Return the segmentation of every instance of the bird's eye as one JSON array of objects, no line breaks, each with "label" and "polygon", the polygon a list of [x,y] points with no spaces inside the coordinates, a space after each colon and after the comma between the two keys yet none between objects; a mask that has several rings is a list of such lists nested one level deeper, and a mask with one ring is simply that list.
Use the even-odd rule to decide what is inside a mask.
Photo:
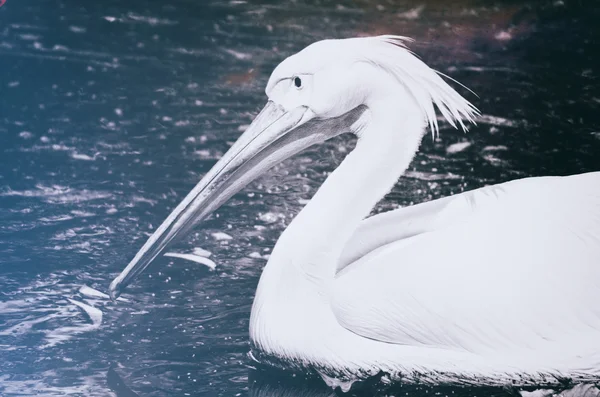
[{"label": "bird's eye", "polygon": [[298,89],[302,88],[302,80],[300,78],[296,76],[293,81],[296,88]]}]

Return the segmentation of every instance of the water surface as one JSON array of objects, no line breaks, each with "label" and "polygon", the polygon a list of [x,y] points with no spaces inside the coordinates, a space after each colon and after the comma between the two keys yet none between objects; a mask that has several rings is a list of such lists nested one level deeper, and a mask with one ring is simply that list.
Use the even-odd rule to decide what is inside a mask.
[{"label": "water surface", "polygon": [[[562,1],[517,2],[443,1],[225,1],[27,1],[8,0],[0,10],[0,296],[0,395],[171,396],[332,396],[319,380],[253,371],[247,355],[250,308],[260,273],[279,234],[351,148],[355,140],[344,135],[286,161],[239,193],[172,252],[189,253],[196,247],[210,252],[217,266],[214,272],[201,264],[175,258],[159,258],[115,305],[101,294],[159,224],[237,138],[265,102],[264,87],[272,68],[287,56],[320,39],[394,33],[417,39],[411,47],[430,65],[469,86],[479,97],[459,88],[485,115],[467,135],[444,126],[438,139],[427,138],[407,174],[373,212],[379,212],[525,176],[571,174],[600,169],[600,107],[598,55],[598,10]],[[407,388],[400,393],[418,396],[432,393],[426,388]],[[462,389],[466,395],[504,392]],[[441,394],[457,394],[442,388]]]}]

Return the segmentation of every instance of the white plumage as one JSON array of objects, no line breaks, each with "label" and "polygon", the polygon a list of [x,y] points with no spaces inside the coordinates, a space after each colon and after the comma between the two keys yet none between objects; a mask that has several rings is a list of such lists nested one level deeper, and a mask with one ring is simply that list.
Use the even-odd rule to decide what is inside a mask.
[{"label": "white plumage", "polygon": [[169,217],[110,288],[113,296],[161,252],[173,238],[207,215],[266,168],[308,146],[349,130],[360,137],[356,146],[280,237],[260,280],[250,319],[250,336],[255,349],[290,364],[315,368],[326,377],[353,380],[384,371],[405,381],[499,385],[506,384],[554,384],[564,377],[582,381],[600,380],[600,172],[564,177],[529,178],[491,186],[364,219],[408,167],[428,126],[435,134],[437,127],[434,104],[451,124],[464,127],[478,115],[475,108],[404,47],[399,36],[320,41],[283,61],[274,71],[266,88],[270,103],[240,140]]}]

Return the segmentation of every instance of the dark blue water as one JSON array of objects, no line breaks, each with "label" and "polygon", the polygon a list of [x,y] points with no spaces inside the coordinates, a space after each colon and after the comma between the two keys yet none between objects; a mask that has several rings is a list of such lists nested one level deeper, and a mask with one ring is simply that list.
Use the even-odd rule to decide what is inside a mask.
[{"label": "dark blue water", "polygon": [[[7,1],[0,13],[0,395],[167,396],[327,396],[333,394],[317,380],[253,370],[247,355],[250,307],[262,267],[279,234],[354,144],[352,137],[340,137],[286,161],[241,192],[171,252],[188,253],[197,247],[211,252],[217,270],[182,259],[162,257],[123,295],[127,301],[113,303],[96,292],[106,292],[111,279],[124,267],[154,229],[235,140],[266,100],[262,92],[272,68],[288,55],[319,39],[390,33],[415,37],[414,48],[427,63],[464,83],[480,97],[462,91],[485,115],[467,135],[444,127],[438,140],[426,139],[409,172],[374,211],[382,211],[520,177],[538,175],[563,175],[600,169],[599,10],[569,1],[483,2],[472,0],[407,2],[386,0],[286,2],[210,1]],[[410,388],[400,394],[429,395],[431,390]],[[491,391],[461,390],[468,395]],[[358,395],[385,394],[371,390]]]}]

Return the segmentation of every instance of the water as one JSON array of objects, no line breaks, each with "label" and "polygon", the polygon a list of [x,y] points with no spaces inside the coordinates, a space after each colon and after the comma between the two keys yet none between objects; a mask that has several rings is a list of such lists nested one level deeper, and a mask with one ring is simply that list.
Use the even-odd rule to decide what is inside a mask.
[{"label": "water", "polygon": [[[235,1],[105,1],[97,2],[8,0],[0,10],[0,251],[0,395],[171,396],[326,396],[334,394],[317,379],[253,369],[247,356],[250,307],[262,267],[279,234],[354,144],[351,137],[340,137],[286,161],[241,192],[171,252],[189,253],[196,247],[211,252],[217,269],[182,259],[162,257],[123,296],[128,300],[114,303],[100,295],[157,226],[233,142],[265,102],[263,90],[271,70],[282,58],[322,38],[397,33],[418,39],[412,46],[427,63],[469,86],[480,98],[463,91],[486,115],[467,135],[444,127],[438,140],[426,139],[408,174],[373,212],[386,210],[520,177],[553,174],[563,175],[600,169],[600,92],[597,43],[599,10],[559,1],[483,3],[473,0],[406,2],[385,1],[257,2]],[[504,394],[501,390],[440,389],[442,394]],[[423,388],[403,388],[400,394],[427,395],[433,391]],[[380,384],[364,395],[385,394]]]}]

